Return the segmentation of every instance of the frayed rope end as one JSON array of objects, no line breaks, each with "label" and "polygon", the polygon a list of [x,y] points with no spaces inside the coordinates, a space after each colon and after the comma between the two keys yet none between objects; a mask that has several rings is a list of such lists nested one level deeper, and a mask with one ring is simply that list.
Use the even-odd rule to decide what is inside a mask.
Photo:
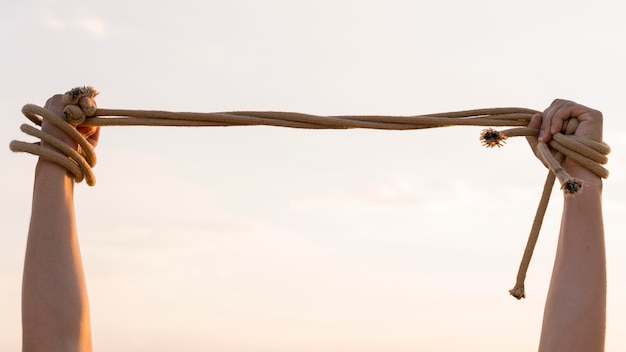
[{"label": "frayed rope end", "polygon": [[485,129],[481,132],[480,139],[483,146],[491,148],[495,147],[499,147],[503,146],[506,142],[507,136],[503,134],[503,133],[492,128],[487,128],[489,129]]},{"label": "frayed rope end", "polygon": [[571,179],[569,180],[568,180],[564,183],[563,184],[561,188],[566,196],[573,196],[577,194],[578,192],[582,190],[584,184],[582,180],[576,179]]},{"label": "frayed rope end", "polygon": [[514,297],[519,300],[526,297],[525,292],[525,290],[523,286],[519,287],[517,286],[510,290],[509,289],[509,293]]}]

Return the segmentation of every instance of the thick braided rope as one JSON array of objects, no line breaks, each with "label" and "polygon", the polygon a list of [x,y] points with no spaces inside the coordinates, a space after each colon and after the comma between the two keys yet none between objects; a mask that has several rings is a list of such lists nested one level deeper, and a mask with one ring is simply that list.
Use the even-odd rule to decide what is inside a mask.
[{"label": "thick braided rope", "polygon": [[[539,111],[522,108],[502,108],[480,109],[415,116],[384,116],[378,115],[356,116],[322,116],[290,112],[244,111],[209,113],[157,111],[148,110],[98,109],[94,100],[98,93],[93,87],[78,87],[69,91],[63,96],[65,121],[42,107],[30,104],[25,105],[22,110],[23,114],[38,126],[45,119],[71,136],[79,144],[79,153],[60,140],[29,125],[21,125],[23,133],[39,138],[51,147],[44,147],[39,143],[15,141],[10,142],[10,149],[15,152],[26,152],[54,162],[67,169],[78,183],[84,179],[91,187],[96,183],[92,169],[96,162],[95,152],[90,143],[74,128],[79,125],[92,126],[254,126],[259,125],[311,129],[348,129],[357,128],[395,130],[409,130],[455,126],[490,126],[481,133],[480,139],[483,145],[489,147],[499,147],[506,143],[506,138],[522,136],[537,136],[538,130],[526,128],[532,116]],[[509,293],[518,299],[525,297],[524,281],[545,213],[554,182],[558,178],[566,195],[574,195],[583,188],[582,182],[570,176],[560,165],[565,155],[604,179],[608,177],[608,172],[603,166],[608,160],[606,156],[610,151],[608,145],[572,135],[578,124],[577,119],[570,119],[564,125],[564,130],[553,137],[549,144],[538,143],[538,156],[550,170],[542,194],[519,270],[516,285]],[[492,126],[514,127],[503,131],[493,130]]]},{"label": "thick braided rope", "polygon": [[[533,252],[536,245],[543,220],[549,201],[551,193],[555,180],[559,174],[567,180],[562,187],[566,195],[574,195],[582,186],[578,180],[568,178],[568,176],[560,165],[560,162],[564,159],[564,155],[558,151],[554,156],[544,143],[538,142],[539,156],[551,169],[547,176],[539,203],[529,236],[522,260],[519,267],[515,285],[513,289],[509,290],[510,294],[519,300],[525,297],[525,289],[524,282]],[[570,136],[575,132],[579,120],[571,119],[564,122],[563,130],[564,134]],[[572,182],[568,187],[567,182]],[[571,193],[568,189],[572,189]],[[555,171],[552,171],[553,167]]]}]

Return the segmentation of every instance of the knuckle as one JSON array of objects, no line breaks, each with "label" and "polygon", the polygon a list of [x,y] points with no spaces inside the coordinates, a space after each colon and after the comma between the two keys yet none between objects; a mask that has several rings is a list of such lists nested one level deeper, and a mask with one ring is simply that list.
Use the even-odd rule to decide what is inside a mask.
[{"label": "knuckle", "polygon": [[573,103],[570,101],[565,99],[559,98],[553,100],[552,105],[564,105],[568,103]]},{"label": "knuckle", "polygon": [[562,103],[564,108],[567,109],[571,110],[577,107],[580,107],[580,105],[572,101],[570,101],[564,100]]},{"label": "knuckle", "polygon": [[594,118],[599,119],[597,120],[602,121],[603,119],[603,115],[601,111],[593,109],[590,109],[590,112]]},{"label": "knuckle", "polygon": [[55,94],[57,95],[54,95],[47,100],[45,106],[48,107],[54,107],[63,106],[63,95],[59,94]]}]

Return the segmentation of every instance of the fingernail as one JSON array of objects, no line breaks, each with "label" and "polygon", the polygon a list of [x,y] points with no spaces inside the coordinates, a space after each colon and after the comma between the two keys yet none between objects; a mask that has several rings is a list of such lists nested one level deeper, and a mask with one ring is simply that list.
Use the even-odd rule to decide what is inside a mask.
[{"label": "fingernail", "polygon": [[538,139],[539,142],[543,142],[543,140],[545,136],[545,132],[544,130],[540,130],[539,134]]}]

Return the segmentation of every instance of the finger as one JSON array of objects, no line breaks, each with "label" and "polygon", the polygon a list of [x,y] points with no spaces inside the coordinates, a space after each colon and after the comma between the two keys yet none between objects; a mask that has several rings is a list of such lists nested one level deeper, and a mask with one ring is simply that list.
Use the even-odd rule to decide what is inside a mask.
[{"label": "finger", "polygon": [[76,127],[77,131],[81,133],[83,136],[88,137],[92,135],[96,132],[97,128],[96,126],[86,126],[80,125]]},{"label": "finger", "polygon": [[543,111],[542,116],[542,120],[540,128],[538,137],[538,141],[548,143],[551,138],[550,131],[551,120],[555,107],[556,101],[555,99],[550,106]]},{"label": "finger", "polygon": [[[542,122],[542,115],[538,113],[533,115],[527,127],[529,128],[536,129],[540,129]],[[532,150],[534,151],[538,142],[538,137],[536,136],[527,136],[526,138]]]},{"label": "finger", "polygon": [[[562,126],[563,121],[561,116],[565,110],[561,111],[564,106],[571,102],[565,100],[559,99],[555,99],[552,103],[543,113],[542,116],[543,118],[539,134],[539,141],[546,143],[550,142],[554,133],[558,132]],[[556,120],[561,119],[560,122]],[[556,114],[560,111],[559,115]],[[551,131],[556,130],[556,132]]]},{"label": "finger", "polygon": [[583,114],[589,109],[570,101],[564,101],[559,106],[554,113],[552,118],[550,130],[550,134],[556,134],[562,130],[564,121],[565,121],[573,117],[575,118]]},{"label": "finger", "polygon": [[92,146],[96,147],[99,141],[100,131],[100,127],[97,127],[91,135],[89,135],[87,139],[90,144],[92,144]]},{"label": "finger", "polygon": [[92,126],[77,126],[77,131],[82,134],[85,139],[94,146],[98,143],[100,130],[100,127]]},{"label": "finger", "polygon": [[57,112],[58,111],[62,111],[63,107],[63,98],[62,100],[63,95],[59,94],[56,94],[49,98],[46,102],[44,106],[46,109]]}]

